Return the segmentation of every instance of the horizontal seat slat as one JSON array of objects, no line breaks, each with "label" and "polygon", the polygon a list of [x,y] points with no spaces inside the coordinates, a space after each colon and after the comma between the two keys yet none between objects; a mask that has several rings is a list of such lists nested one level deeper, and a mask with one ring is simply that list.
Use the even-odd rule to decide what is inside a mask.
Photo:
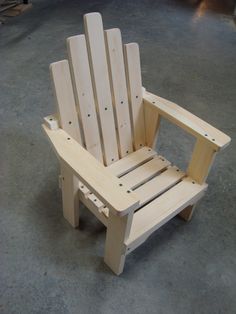
[{"label": "horizontal seat slat", "polygon": [[128,155],[116,162],[107,167],[113,174],[119,177],[120,176],[134,169],[138,166],[151,159],[157,154],[154,150],[148,147],[144,147]]},{"label": "horizontal seat slat", "polygon": [[150,179],[171,164],[170,163],[170,162],[162,157],[163,156],[155,156],[154,158],[142,165],[132,171],[121,177],[121,180],[129,187],[133,189],[142,184],[146,181]]},{"label": "horizontal seat slat", "polygon": [[143,185],[139,187],[135,190],[137,194],[140,198],[140,207],[155,198],[180,181],[185,175],[185,173],[174,166],[171,166],[166,170]]},{"label": "horizontal seat slat", "polygon": [[147,239],[150,234],[160,227],[166,222],[176,215],[183,209],[187,206],[196,202],[206,189],[207,188],[207,184],[200,185],[196,183],[192,179],[188,177],[183,179],[182,181],[153,201],[139,210],[134,215],[132,223],[131,230],[129,237],[126,242],[126,244],[130,251],[131,251]]}]

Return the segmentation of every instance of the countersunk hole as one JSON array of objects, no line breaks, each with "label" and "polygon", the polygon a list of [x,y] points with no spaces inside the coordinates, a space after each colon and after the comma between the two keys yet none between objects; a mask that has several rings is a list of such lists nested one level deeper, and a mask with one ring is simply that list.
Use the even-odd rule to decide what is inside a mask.
[{"label": "countersunk hole", "polygon": [[209,135],[207,134],[203,134],[207,137]]},{"label": "countersunk hole", "polygon": [[122,182],[121,184],[120,182],[119,186],[123,186]]},{"label": "countersunk hole", "polygon": [[90,114],[88,114],[88,117],[90,117]]},{"label": "countersunk hole", "polygon": [[54,119],[51,118],[48,120],[52,121]]},{"label": "countersunk hole", "polygon": [[121,104],[123,104],[123,101],[121,101]]},{"label": "countersunk hole", "polygon": [[195,184],[194,180],[193,182],[192,180],[192,184]]},{"label": "countersunk hole", "polygon": [[71,120],[70,122],[69,120],[69,124],[72,124]]},{"label": "countersunk hole", "polygon": [[212,140],[213,141],[215,141],[214,137]]},{"label": "countersunk hole", "polygon": [[127,193],[131,193],[131,191],[129,190],[127,190]]},{"label": "countersunk hole", "polygon": [[68,137],[67,140],[70,140],[70,137]]},{"label": "countersunk hole", "polygon": [[107,107],[105,107],[105,110],[107,110]]},{"label": "countersunk hole", "polygon": [[139,96],[136,96],[136,100],[138,97]]}]

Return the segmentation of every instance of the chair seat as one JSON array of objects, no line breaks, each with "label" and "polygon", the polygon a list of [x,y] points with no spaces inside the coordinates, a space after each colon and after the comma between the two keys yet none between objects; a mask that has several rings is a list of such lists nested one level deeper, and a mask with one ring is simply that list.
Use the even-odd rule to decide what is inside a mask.
[{"label": "chair seat", "polygon": [[[111,172],[121,179],[130,190],[134,190],[140,200],[140,205],[134,214],[130,234],[125,243],[128,252],[130,252],[147,239],[150,234],[163,225],[163,224],[176,215],[187,206],[195,203],[200,198],[201,198],[207,187],[207,184],[198,184],[177,167],[173,165],[165,158],[149,147],[144,147],[111,164],[108,168]],[[109,208],[94,195],[84,184],[80,183],[79,186],[80,199],[106,226],[109,215]]]}]

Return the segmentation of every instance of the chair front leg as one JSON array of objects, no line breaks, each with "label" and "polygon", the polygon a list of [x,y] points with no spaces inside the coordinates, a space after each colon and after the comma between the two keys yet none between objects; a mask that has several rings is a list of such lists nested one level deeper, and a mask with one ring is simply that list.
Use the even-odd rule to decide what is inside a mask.
[{"label": "chair front leg", "polygon": [[118,275],[122,273],[123,271],[125,260],[126,255],[126,251],[124,243],[127,238],[128,238],[130,231],[133,216],[133,212],[130,213],[124,216],[115,216],[110,210],[106,236],[105,251],[105,255],[104,260],[107,265],[111,268],[114,273]]},{"label": "chair front leg", "polygon": [[[191,159],[187,170],[187,174],[199,184],[203,184],[206,180],[210,170],[215,158],[216,152],[206,141],[201,139],[197,139]],[[187,207],[182,211],[179,214],[180,217],[187,221],[191,219],[196,204],[194,204]]]},{"label": "chair front leg", "polygon": [[63,209],[63,213],[64,217],[74,228],[78,227],[79,223],[79,199],[78,194],[79,182],[77,176],[76,178],[71,170],[71,169],[62,162],[61,163],[61,181],[62,193]]}]

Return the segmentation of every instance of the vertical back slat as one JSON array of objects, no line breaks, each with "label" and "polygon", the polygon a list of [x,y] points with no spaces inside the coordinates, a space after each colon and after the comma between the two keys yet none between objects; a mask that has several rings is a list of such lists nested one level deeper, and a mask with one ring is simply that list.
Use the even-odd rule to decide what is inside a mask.
[{"label": "vertical back slat", "polygon": [[115,117],[117,121],[117,128],[118,132],[119,146],[120,156],[123,157],[129,153],[133,151],[132,142],[131,124],[130,119],[127,89],[124,62],[121,34],[119,29],[110,29],[105,31],[107,48],[108,60],[110,72],[110,78],[112,90],[113,102],[114,107],[115,111]]},{"label": "vertical back slat", "polygon": [[131,111],[131,119],[133,131],[134,146],[135,150],[136,150],[145,145],[145,132],[144,113],[142,95],[142,86],[141,73],[140,60],[139,49],[138,44],[134,43],[130,43],[125,45],[125,61],[127,78],[128,86],[128,92]]},{"label": "vertical back slat", "polygon": [[90,61],[91,72],[92,76],[96,104],[99,114],[99,118],[103,143],[105,163],[107,165],[119,159],[118,152],[118,148],[112,103],[108,69],[105,46],[103,26],[101,16],[99,13],[91,13],[84,16],[86,38],[87,42]]},{"label": "vertical back slat", "polygon": [[58,62],[52,63],[50,66],[50,70],[52,78],[54,91],[55,96],[58,109],[61,127],[64,130],[73,138],[80,143],[82,143],[81,138],[80,128],[77,114],[71,78],[70,72],[69,65],[67,60],[63,60]]},{"label": "vertical back slat", "polygon": [[97,117],[92,84],[89,65],[86,43],[85,36],[83,35],[77,35],[79,36],[74,36],[67,39],[67,43],[69,55],[69,61],[71,66],[71,70],[74,86],[74,91],[76,103],[78,107],[79,111],[80,119],[82,126],[86,149],[96,158],[103,163],[103,157],[100,139]]}]

